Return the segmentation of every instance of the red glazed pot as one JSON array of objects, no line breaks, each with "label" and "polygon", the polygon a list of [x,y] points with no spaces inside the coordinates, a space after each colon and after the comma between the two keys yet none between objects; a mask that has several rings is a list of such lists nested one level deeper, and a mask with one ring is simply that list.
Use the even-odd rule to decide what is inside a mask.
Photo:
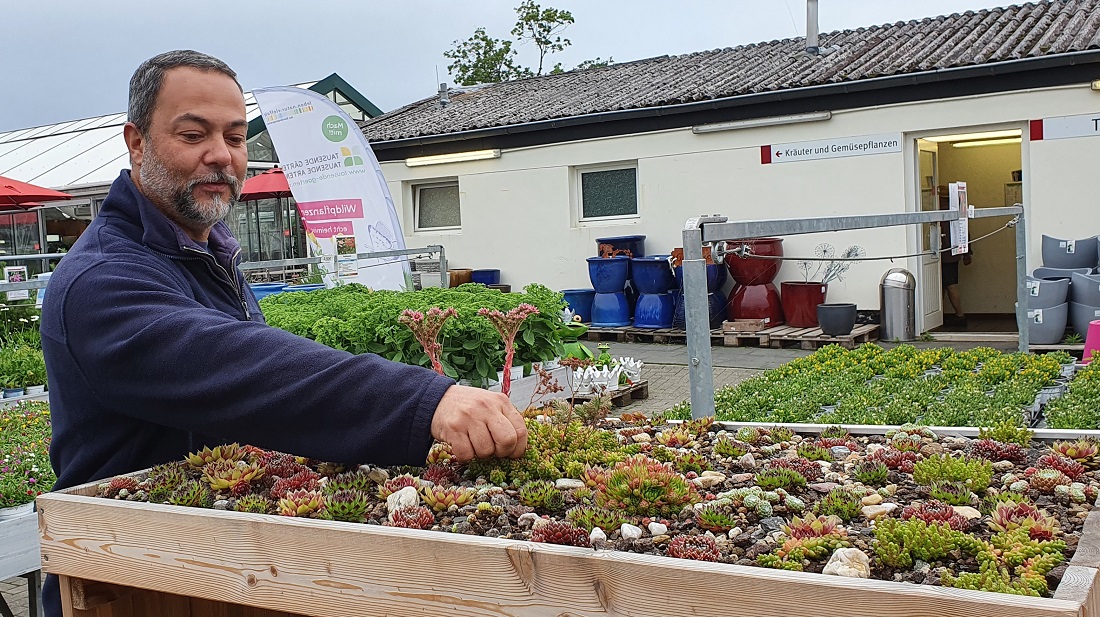
[{"label": "red glazed pot", "polygon": [[817,313],[817,305],[825,303],[827,284],[812,282],[783,282],[781,286],[782,294],[782,304],[786,325],[797,328],[812,328],[818,326]]},{"label": "red glazed pot", "polygon": [[727,316],[731,321],[737,319],[765,319],[768,327],[784,324],[784,316],[779,293],[773,282],[759,285],[738,285],[731,291],[727,308]]},{"label": "red glazed pot", "polygon": [[[763,259],[748,257],[743,258],[734,253],[726,254],[724,261],[735,281],[742,285],[751,285],[768,283],[772,282],[779,272],[783,260],[777,259]],[[726,242],[731,250],[743,245],[748,245],[754,255],[761,255],[777,257],[783,257],[782,238],[761,238],[745,240],[733,240]]]}]

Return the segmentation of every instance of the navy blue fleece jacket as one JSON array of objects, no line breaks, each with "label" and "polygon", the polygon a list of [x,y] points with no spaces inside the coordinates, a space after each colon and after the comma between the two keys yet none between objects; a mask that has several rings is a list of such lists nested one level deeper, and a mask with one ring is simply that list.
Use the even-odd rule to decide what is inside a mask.
[{"label": "navy blue fleece jacket", "polygon": [[[222,221],[211,229],[207,253],[144,197],[124,170],[112,186],[99,214],[54,271],[45,295],[41,329],[48,376],[53,428],[51,458],[60,489],[178,459],[201,446],[235,441],[325,460],[354,463],[422,464],[431,445],[430,424],[438,403],[453,381],[424,368],[395,363],[370,354],[352,355],[266,325],[256,300],[238,269],[240,246]],[[60,609],[52,583],[46,607]]]}]

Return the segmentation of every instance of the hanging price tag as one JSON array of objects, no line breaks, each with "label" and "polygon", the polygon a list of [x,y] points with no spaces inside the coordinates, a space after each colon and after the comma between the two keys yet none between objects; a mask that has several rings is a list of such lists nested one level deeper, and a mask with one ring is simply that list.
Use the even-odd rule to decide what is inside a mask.
[{"label": "hanging price tag", "polygon": [[1026,286],[1031,296],[1035,297],[1039,296],[1040,292],[1040,281],[1027,281]]},{"label": "hanging price tag", "polygon": [[1067,254],[1071,254],[1075,253],[1075,240],[1070,240],[1065,242]]},{"label": "hanging price tag", "polygon": [[1032,320],[1033,323],[1038,324],[1043,324],[1043,309],[1037,309],[1035,310],[1028,310],[1028,319]]}]

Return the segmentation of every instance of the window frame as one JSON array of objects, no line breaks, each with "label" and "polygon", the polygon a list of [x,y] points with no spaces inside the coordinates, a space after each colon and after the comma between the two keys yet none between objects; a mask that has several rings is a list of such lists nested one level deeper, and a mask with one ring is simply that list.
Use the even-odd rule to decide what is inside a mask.
[{"label": "window frame", "polygon": [[[634,160],[573,167],[573,172],[575,188],[574,193],[575,205],[575,217],[578,224],[587,224],[605,222],[612,222],[639,219],[641,215],[640,182],[638,171],[638,162]],[[587,173],[624,170],[633,168],[635,175],[635,212],[631,214],[585,217],[584,210],[583,175]]]},{"label": "window frame", "polygon": [[[411,183],[413,228],[414,233],[452,232],[462,230],[461,218],[462,206],[460,183],[457,178],[452,179],[438,180],[418,183]],[[425,189],[451,187],[458,189],[459,224],[455,226],[421,227],[419,223],[419,213],[421,201],[421,190]]]}]

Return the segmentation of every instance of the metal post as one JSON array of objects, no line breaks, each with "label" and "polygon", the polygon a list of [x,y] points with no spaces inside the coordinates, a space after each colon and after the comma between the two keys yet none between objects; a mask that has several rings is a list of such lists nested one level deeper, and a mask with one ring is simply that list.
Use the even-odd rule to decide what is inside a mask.
[{"label": "metal post", "polygon": [[1022,209],[1017,215],[1015,227],[1015,236],[1017,283],[1017,303],[1016,314],[1018,327],[1019,347],[1020,352],[1028,352],[1030,348],[1028,321],[1027,317],[1029,300],[1029,292],[1026,285],[1027,268],[1026,257],[1027,249],[1024,211]]},{"label": "metal post", "polygon": [[683,276],[683,299],[685,306],[689,368],[691,412],[693,418],[701,418],[715,415],[712,360],[710,341],[710,325],[709,304],[707,300],[707,284],[706,267],[702,250],[702,232],[696,219],[690,219],[682,234],[684,257],[682,266]]},{"label": "metal post", "polygon": [[429,249],[437,249],[439,254],[438,258],[439,262],[440,272],[441,281],[444,281],[442,277],[446,276],[447,268],[447,260],[446,260],[444,247],[441,245],[434,245],[429,247]]}]

